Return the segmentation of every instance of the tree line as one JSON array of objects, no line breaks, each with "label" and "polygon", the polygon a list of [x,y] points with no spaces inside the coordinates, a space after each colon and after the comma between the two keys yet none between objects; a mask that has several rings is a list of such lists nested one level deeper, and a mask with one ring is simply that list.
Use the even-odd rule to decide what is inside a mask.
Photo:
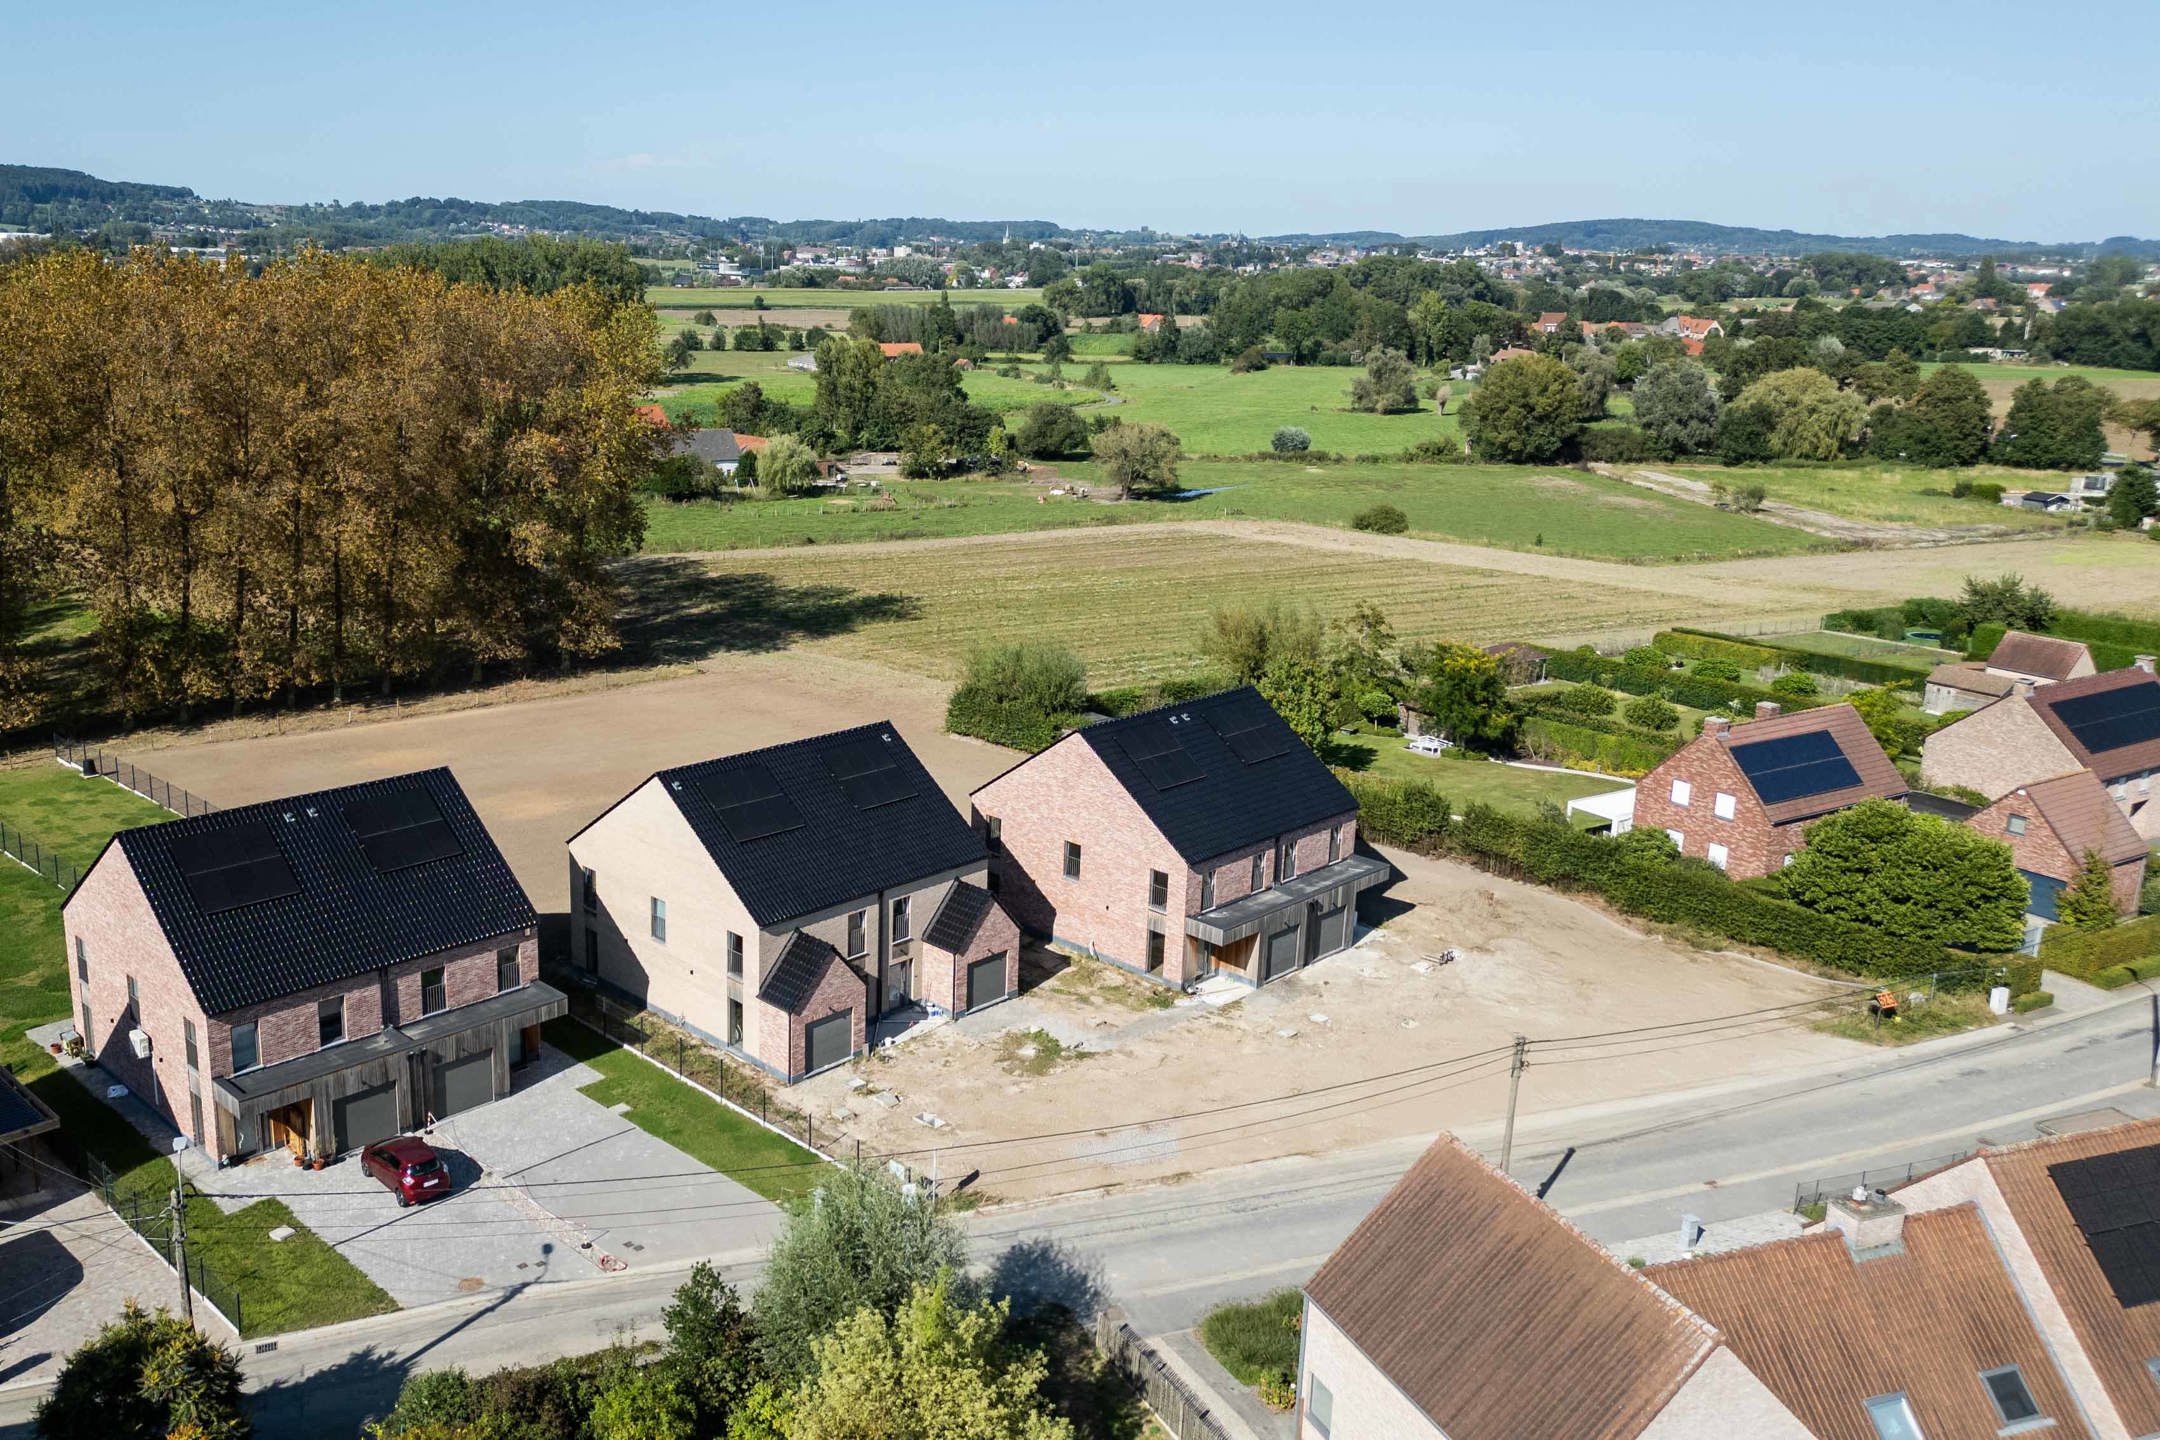
[{"label": "tree line", "polygon": [[617,593],[606,563],[639,544],[643,521],[634,486],[653,463],[653,440],[631,407],[660,376],[649,311],[582,282],[535,295],[501,272],[489,283],[453,283],[439,271],[307,252],[259,271],[144,250],[116,264],[84,250],[35,255],[0,268],[0,543],[0,730],[69,720],[33,629],[60,607],[87,609],[95,674],[75,704],[123,719],[353,690],[598,656],[616,644]]}]

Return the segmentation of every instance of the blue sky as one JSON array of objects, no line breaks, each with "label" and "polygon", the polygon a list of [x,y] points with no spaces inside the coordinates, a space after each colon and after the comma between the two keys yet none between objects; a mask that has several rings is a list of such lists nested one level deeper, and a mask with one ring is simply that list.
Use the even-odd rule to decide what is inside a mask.
[{"label": "blue sky", "polygon": [[2160,147],[2160,87],[2152,80],[2153,0],[2098,0],[2061,13],[1990,1],[1765,6],[1756,0],[1349,5],[1106,0],[1067,6],[853,3],[616,7],[531,0],[524,4],[30,5],[16,0],[0,32],[0,160],[56,165],[249,200],[377,200],[423,193],[480,199],[567,198],[697,213],[839,218],[907,214],[1256,233],[1367,228],[1419,233],[1608,216],[1683,218],[1853,234],[1943,230],[2040,241],[2160,233],[2160,195],[2145,172]]}]

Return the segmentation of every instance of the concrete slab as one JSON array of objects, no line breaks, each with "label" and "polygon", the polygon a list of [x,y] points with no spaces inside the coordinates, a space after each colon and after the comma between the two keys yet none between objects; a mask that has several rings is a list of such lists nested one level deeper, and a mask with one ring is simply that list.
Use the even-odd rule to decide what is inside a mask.
[{"label": "concrete slab", "polygon": [[1273,1411],[1260,1401],[1256,1392],[1237,1381],[1207,1351],[1194,1330],[1184,1330],[1150,1338],[1148,1342],[1169,1369],[1198,1397],[1232,1440],[1294,1440],[1297,1425],[1292,1415]]}]

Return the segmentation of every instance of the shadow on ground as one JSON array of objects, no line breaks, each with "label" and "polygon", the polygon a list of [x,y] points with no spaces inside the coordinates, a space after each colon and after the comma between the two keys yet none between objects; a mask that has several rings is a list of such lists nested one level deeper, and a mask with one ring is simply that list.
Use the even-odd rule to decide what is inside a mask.
[{"label": "shadow on ground", "polygon": [[715,571],[699,561],[685,557],[653,556],[626,562],[617,573],[623,589],[618,662],[637,665],[693,662],[719,653],[779,650],[800,641],[847,633],[868,624],[915,617],[921,608],[915,597],[891,593],[864,594],[839,585],[788,585],[765,573]]}]

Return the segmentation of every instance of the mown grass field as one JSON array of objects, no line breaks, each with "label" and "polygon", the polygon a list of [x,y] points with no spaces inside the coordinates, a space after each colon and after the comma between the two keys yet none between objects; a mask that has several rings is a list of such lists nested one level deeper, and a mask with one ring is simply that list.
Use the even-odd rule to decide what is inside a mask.
[{"label": "mown grass field", "polygon": [[[672,552],[1021,532],[1168,520],[1261,519],[1299,521],[1347,528],[1358,511],[1380,501],[1403,509],[1413,535],[1555,554],[1638,561],[1786,554],[1828,547],[1826,542],[1793,529],[1650,492],[1595,475],[1500,466],[1321,465],[1189,461],[1180,466],[1181,481],[1191,491],[1215,491],[1177,500],[1140,500],[1114,505],[1047,495],[1040,485],[986,481],[903,482],[888,487],[889,497],[655,503],[648,508],[647,552]],[[1090,461],[1059,465],[1065,476],[1094,485],[1102,483]]]},{"label": "mown grass field", "polygon": [[761,296],[768,308],[849,309],[862,304],[935,304],[943,294],[956,306],[968,304],[999,304],[1013,310],[1041,300],[1041,289],[954,289],[949,291],[779,287],[692,287],[648,286],[645,298],[649,305],[674,309],[752,310]]},{"label": "mown grass field", "polygon": [[1955,471],[1865,464],[1782,467],[1660,466],[1654,468],[1710,484],[1761,484],[1772,499],[1862,521],[1913,526],[1998,526],[2019,530],[2047,531],[2067,529],[2064,519],[1949,494],[1957,478],[1998,482],[2010,490],[2061,484],[2062,476],[1984,466]]},{"label": "mown grass field", "polygon": [[1923,673],[1944,662],[1963,658],[1959,651],[1893,641],[1843,632],[1818,630],[1764,637],[1782,646],[1817,654],[1843,656],[1901,665]]},{"label": "mown grass field", "polygon": [[1565,806],[1566,801],[1622,788],[1628,781],[1608,776],[1532,770],[1488,761],[1425,756],[1404,749],[1401,739],[1376,736],[1336,736],[1332,742],[1331,763],[1359,773],[1392,780],[1419,781],[1433,785],[1459,813],[1467,804],[1480,803],[1514,814],[1533,815],[1542,802]]},{"label": "mown grass field", "polygon": [[[806,406],[815,399],[815,373],[789,367],[790,351],[692,351],[685,363],[653,397],[672,418],[691,412],[710,424],[713,408],[730,388],[746,380],[756,380],[768,398]],[[1067,388],[1061,389],[1027,378],[1008,378],[987,367],[963,374],[963,388],[972,402],[1004,414],[1045,402],[1079,405],[1099,403],[1105,396],[1077,384],[1081,371],[1067,367]]]},{"label": "mown grass field", "polygon": [[1455,382],[1447,416],[1438,415],[1427,400],[1418,412],[1393,415],[1364,414],[1347,409],[1349,385],[1361,372],[1351,368],[1274,366],[1262,371],[1233,375],[1226,366],[1124,364],[1112,371],[1120,403],[1116,413],[1128,423],[1157,422],[1178,433],[1188,455],[1241,455],[1268,450],[1277,427],[1294,425],[1308,431],[1314,449],[1349,454],[1395,454],[1429,438],[1461,439],[1455,411],[1469,388]]}]

